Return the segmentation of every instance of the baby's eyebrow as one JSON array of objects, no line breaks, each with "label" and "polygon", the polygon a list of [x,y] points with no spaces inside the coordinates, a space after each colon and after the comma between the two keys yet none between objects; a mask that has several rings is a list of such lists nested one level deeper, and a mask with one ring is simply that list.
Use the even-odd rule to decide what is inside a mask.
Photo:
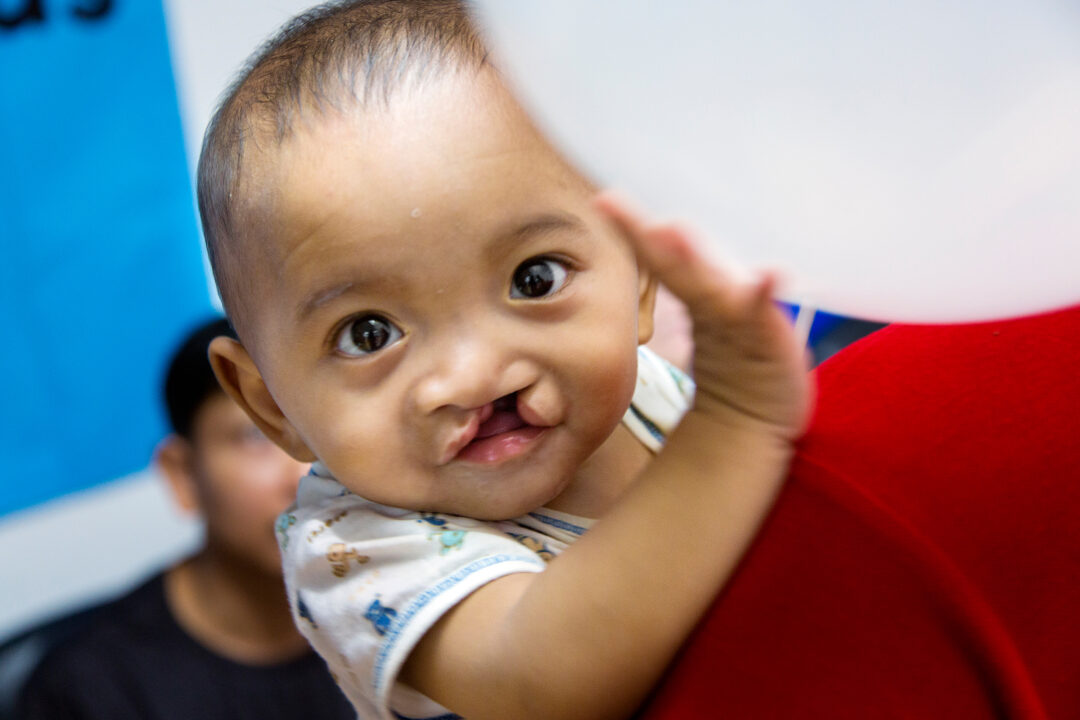
[{"label": "baby's eyebrow", "polygon": [[549,233],[564,232],[580,233],[585,230],[585,222],[574,214],[557,212],[539,214],[509,226],[494,234],[487,246],[487,251],[495,256],[500,256],[510,252],[517,246],[533,237],[542,236]]},{"label": "baby's eyebrow", "polygon": [[532,218],[519,226],[506,236],[506,240],[521,240],[528,236],[552,231],[569,229],[578,230],[584,227],[582,220],[575,215],[558,213],[549,213]]},{"label": "baby's eyebrow", "polygon": [[318,286],[297,304],[295,312],[297,321],[301,322],[313,313],[330,304],[338,298],[347,294],[375,293],[390,294],[403,292],[408,286],[404,279],[391,271],[381,272],[376,276],[353,268],[350,273],[351,277],[345,277],[334,283],[331,277],[326,284]]},{"label": "baby's eyebrow", "polygon": [[297,319],[302,321],[319,309],[323,307],[342,295],[354,290],[359,286],[358,282],[350,280],[333,285],[327,288],[321,289],[307,296],[297,305],[296,314]]}]

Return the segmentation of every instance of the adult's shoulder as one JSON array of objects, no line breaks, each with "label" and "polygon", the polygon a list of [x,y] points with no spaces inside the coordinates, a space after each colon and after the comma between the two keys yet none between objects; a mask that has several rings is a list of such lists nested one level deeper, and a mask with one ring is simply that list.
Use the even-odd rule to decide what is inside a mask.
[{"label": "adult's shoulder", "polygon": [[129,648],[132,642],[139,643],[160,639],[160,629],[162,625],[172,621],[165,600],[163,574],[156,574],[120,596],[77,613],[82,619],[79,626],[71,631],[63,641],[56,643],[44,660],[54,661],[70,656],[76,657],[86,654],[93,656],[104,656],[118,647]]},{"label": "adult's shoulder", "polygon": [[161,575],[157,575],[120,597],[79,611],[29,631],[27,637],[36,641],[40,657],[18,694],[15,717],[30,719],[54,717],[89,718],[111,718],[137,717],[137,709],[129,707],[122,694],[114,691],[122,685],[122,674],[138,663],[132,661],[133,650],[152,637],[165,609]]}]

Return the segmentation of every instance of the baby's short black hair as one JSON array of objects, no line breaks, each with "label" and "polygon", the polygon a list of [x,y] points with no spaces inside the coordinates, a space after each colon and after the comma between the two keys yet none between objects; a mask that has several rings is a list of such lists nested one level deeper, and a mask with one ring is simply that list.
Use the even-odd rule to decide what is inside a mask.
[{"label": "baby's short black hair", "polygon": [[194,420],[199,410],[208,399],[223,392],[214,374],[208,358],[208,345],[217,336],[237,337],[227,319],[216,318],[198,326],[189,333],[171,358],[163,386],[163,397],[172,431],[188,440],[192,438]]},{"label": "baby's short black hair", "polygon": [[273,149],[289,137],[298,119],[306,115],[385,105],[405,87],[414,87],[456,71],[482,68],[487,62],[487,53],[464,0],[356,0],[323,4],[289,22],[252,57],[225,95],[207,129],[197,172],[198,201],[209,259],[225,309],[242,337],[253,294],[248,245],[256,240],[250,215],[256,198],[267,198],[266,179],[252,171],[249,151]]}]

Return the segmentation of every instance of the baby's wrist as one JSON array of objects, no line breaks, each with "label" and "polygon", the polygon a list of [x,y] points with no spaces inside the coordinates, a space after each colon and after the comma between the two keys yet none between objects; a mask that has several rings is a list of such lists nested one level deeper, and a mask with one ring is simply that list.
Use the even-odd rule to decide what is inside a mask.
[{"label": "baby's wrist", "polygon": [[755,486],[772,486],[786,477],[788,467],[794,456],[794,443],[792,438],[783,434],[772,424],[734,414],[727,416],[694,409],[687,412],[682,421],[669,438],[657,461],[674,462],[692,476],[699,476],[713,482],[721,478],[738,478]]},{"label": "baby's wrist", "polygon": [[736,437],[770,439],[785,446],[792,446],[801,433],[801,423],[794,418],[786,419],[777,419],[783,416],[779,412],[759,413],[719,401],[710,401],[700,395],[695,400],[693,407],[688,411],[683,421],[695,422],[711,428],[718,436],[730,435]]}]

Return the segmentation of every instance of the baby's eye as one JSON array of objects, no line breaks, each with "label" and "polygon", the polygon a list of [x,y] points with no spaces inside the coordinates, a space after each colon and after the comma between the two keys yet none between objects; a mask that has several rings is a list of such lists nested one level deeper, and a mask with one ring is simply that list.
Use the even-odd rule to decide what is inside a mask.
[{"label": "baby's eye", "polygon": [[567,267],[562,263],[552,258],[537,257],[528,260],[519,265],[513,274],[510,298],[540,298],[551,294],[557,291],[565,284],[568,274]]},{"label": "baby's eye", "polygon": [[401,338],[403,334],[401,330],[389,320],[379,315],[371,314],[354,319],[347,323],[339,332],[336,343],[336,350],[347,356],[360,357],[374,353],[391,344]]}]

